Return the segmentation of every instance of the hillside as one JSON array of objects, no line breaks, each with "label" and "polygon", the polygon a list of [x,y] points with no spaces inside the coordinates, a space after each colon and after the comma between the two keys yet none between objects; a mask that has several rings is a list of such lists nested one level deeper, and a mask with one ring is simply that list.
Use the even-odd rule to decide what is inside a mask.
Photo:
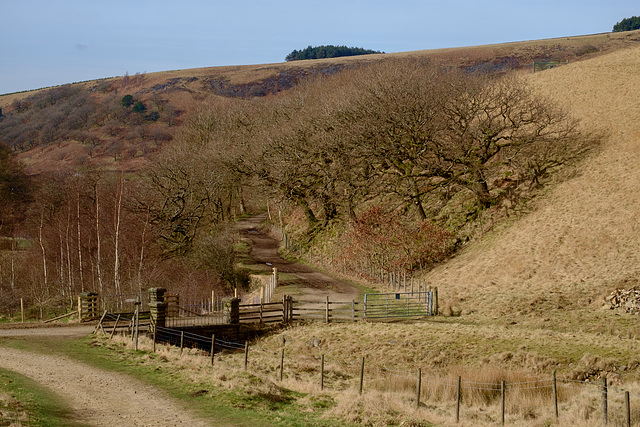
[{"label": "hillside", "polygon": [[[571,63],[584,60],[636,44],[640,38],[640,31],[633,31],[491,45],[338,58],[246,66],[233,66],[167,71],[78,83],[71,86],[87,94],[102,110],[113,111],[124,94],[130,94],[149,105],[158,105],[157,109],[169,107],[175,118],[171,124],[118,121],[111,118],[116,112],[101,115],[82,136],[85,142],[80,142],[77,136],[70,133],[53,144],[22,149],[20,157],[27,164],[29,173],[67,171],[88,164],[101,167],[134,170],[144,167],[150,157],[176,133],[189,113],[200,106],[221,98],[248,98],[269,96],[291,88],[302,79],[312,76],[335,74],[344,69],[392,57],[413,57],[428,58],[444,64],[469,70],[500,72],[512,70],[531,70],[535,61],[565,60]],[[16,101],[37,95],[44,90],[0,95],[0,107],[5,114],[13,112]],[[37,123],[35,133],[45,125]]]},{"label": "hillside", "polygon": [[[221,67],[171,71],[74,84],[86,92],[100,105],[103,100],[118,104],[123,95],[129,93],[146,102],[155,99],[171,105],[179,119],[172,125],[154,123],[175,134],[190,112],[214,99],[270,96],[292,87],[305,76],[337,73],[342,69],[389,57],[416,56],[467,69],[500,71],[520,70],[539,92],[556,99],[582,120],[586,130],[606,133],[604,148],[580,166],[574,177],[556,188],[548,188],[535,209],[501,226],[428,276],[429,283],[441,285],[443,298],[455,308],[460,307],[464,312],[479,311],[490,314],[543,311],[550,307],[591,304],[592,309],[600,308],[603,295],[618,285],[637,283],[640,273],[637,237],[640,202],[635,196],[640,185],[637,168],[640,147],[637,140],[640,130],[637,120],[638,101],[635,97],[640,81],[634,72],[638,64],[640,31],[635,31],[482,46],[249,66]],[[87,130],[105,141],[104,145],[93,146],[73,139],[27,149],[19,154],[31,173],[68,171],[86,164],[132,170],[143,169],[153,154],[171,142],[153,144],[142,137],[126,141],[129,155],[114,155],[107,145],[121,142],[121,136],[104,136],[103,125]],[[568,65],[540,73],[530,73],[533,61],[568,60]],[[33,95],[37,92],[0,96],[0,106],[6,114],[11,113],[15,100]],[[118,131],[124,136],[131,125],[125,120]]]},{"label": "hillside", "polygon": [[464,312],[476,311],[497,316],[542,315],[556,310],[584,307],[592,311],[600,311],[604,296],[614,288],[636,286],[640,284],[640,151],[640,102],[636,95],[640,87],[640,78],[636,71],[640,65],[640,48],[634,47],[526,77],[537,90],[557,100],[581,120],[585,130],[605,134],[602,150],[586,159],[571,179],[552,189],[540,200],[536,209],[492,233],[445,265],[430,273],[427,280],[440,286]]}]

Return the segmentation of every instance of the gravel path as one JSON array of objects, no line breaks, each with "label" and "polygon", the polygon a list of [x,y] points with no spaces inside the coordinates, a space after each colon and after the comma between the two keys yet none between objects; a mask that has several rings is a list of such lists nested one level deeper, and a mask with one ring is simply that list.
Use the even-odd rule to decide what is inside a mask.
[{"label": "gravel path", "polygon": [[[81,425],[94,426],[209,426],[212,425],[194,417],[161,391],[123,374],[101,370],[63,356],[48,354],[37,354],[9,348],[0,347],[0,367],[19,373],[38,382],[63,398],[73,410],[73,417],[70,421]],[[37,330],[50,336],[51,330],[79,328],[48,328],[36,330],[22,329],[17,331],[29,331],[28,335],[36,335]]]}]

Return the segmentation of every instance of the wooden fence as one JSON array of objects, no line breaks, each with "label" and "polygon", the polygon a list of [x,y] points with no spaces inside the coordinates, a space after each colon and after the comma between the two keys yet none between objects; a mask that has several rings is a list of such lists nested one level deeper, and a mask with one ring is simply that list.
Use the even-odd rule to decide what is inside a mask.
[{"label": "wooden fence", "polygon": [[290,299],[285,296],[282,301],[268,303],[246,304],[240,305],[239,316],[240,323],[271,323],[286,322],[291,318],[290,311]]},{"label": "wooden fence", "polygon": [[[331,301],[328,296],[323,300],[309,301],[297,300],[285,295],[280,301],[239,304],[238,319],[240,323],[272,323],[294,321],[351,322],[362,320],[376,320],[403,317],[422,317],[435,315],[435,292],[426,292],[382,294],[366,294],[364,302],[354,301]],[[167,306],[166,327],[175,327],[217,325],[229,323],[230,318],[228,300],[206,301],[200,303],[175,305],[169,301]]]},{"label": "wooden fence", "polygon": [[328,295],[324,301],[310,301],[292,300],[291,319],[300,321],[307,320],[323,321],[327,323],[334,321],[355,321],[363,318],[363,303],[354,301],[346,302],[330,301]]},{"label": "wooden fence", "polygon": [[78,298],[78,312],[80,321],[85,321],[94,320],[100,317],[99,304],[100,300],[99,295],[96,293],[89,292],[81,294]]}]

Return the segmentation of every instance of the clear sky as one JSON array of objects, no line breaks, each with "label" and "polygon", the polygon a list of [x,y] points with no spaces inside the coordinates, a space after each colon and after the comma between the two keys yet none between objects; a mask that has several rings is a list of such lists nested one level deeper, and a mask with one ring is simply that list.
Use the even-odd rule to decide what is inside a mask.
[{"label": "clear sky", "polygon": [[184,0],[176,1],[154,0],[0,0],[0,94],[100,78],[147,72],[225,65],[259,64],[281,62],[291,50],[327,44],[342,45],[391,52],[478,45],[610,32],[614,24],[625,18],[640,15],[640,4],[635,0],[388,0],[271,0]]}]

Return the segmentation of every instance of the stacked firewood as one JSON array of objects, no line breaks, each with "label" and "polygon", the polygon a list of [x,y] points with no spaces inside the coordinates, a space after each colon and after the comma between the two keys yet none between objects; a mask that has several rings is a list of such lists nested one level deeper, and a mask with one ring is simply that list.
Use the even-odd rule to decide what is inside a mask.
[{"label": "stacked firewood", "polygon": [[606,304],[610,306],[611,309],[622,309],[629,313],[640,314],[640,288],[636,288],[626,289],[618,289],[612,292],[605,299]]}]

